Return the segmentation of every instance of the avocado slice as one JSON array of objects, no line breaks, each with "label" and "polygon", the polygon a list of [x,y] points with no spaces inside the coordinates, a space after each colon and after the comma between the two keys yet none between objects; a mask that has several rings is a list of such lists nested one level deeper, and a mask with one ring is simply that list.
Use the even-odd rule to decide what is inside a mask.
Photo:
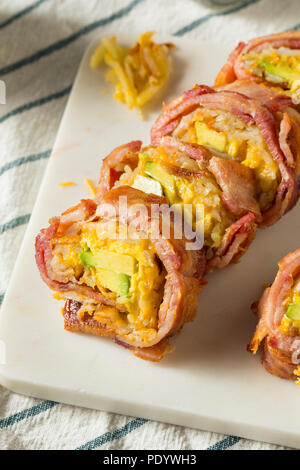
[{"label": "avocado slice", "polygon": [[98,250],[92,251],[89,249],[87,250],[82,250],[80,254],[80,259],[84,266],[91,268],[102,269],[124,274],[131,276],[136,272],[137,266],[137,260],[133,257],[129,255],[120,254],[106,251],[102,250]]},{"label": "avocado slice", "polygon": [[159,196],[163,196],[163,192],[162,185],[157,181],[152,178],[146,177],[139,175],[137,175],[134,180],[132,187],[136,189],[138,189],[146,193],[150,194],[154,194]]},{"label": "avocado slice", "polygon": [[120,297],[127,298],[129,293],[130,285],[130,276],[123,273],[119,273],[105,269],[100,268],[96,268],[96,276],[97,280],[102,286],[111,291],[116,293]]},{"label": "avocado slice", "polygon": [[138,155],[140,159],[145,159],[149,158],[149,155],[145,152],[140,152],[142,153],[138,153],[140,154]]},{"label": "avocado slice", "polygon": [[300,302],[289,303],[289,305],[286,313],[286,317],[292,320],[300,321]]},{"label": "avocado slice", "polygon": [[268,60],[263,59],[260,63],[260,65],[265,71],[266,72],[272,75],[279,77],[283,80],[290,82],[292,82],[296,80],[300,80],[300,72],[295,71],[288,66],[286,65],[274,65],[267,61]]},{"label": "avocado slice", "polygon": [[161,184],[163,188],[165,196],[166,196],[171,204],[175,203],[176,199],[175,181],[174,176],[170,174],[165,170],[158,164],[151,161],[147,161],[145,167],[145,173],[150,176]]},{"label": "avocado slice", "polygon": [[198,121],[195,122],[195,127],[197,138],[197,143],[200,145],[208,146],[225,153],[227,146],[227,138],[225,134],[221,133],[209,128],[205,123]]}]

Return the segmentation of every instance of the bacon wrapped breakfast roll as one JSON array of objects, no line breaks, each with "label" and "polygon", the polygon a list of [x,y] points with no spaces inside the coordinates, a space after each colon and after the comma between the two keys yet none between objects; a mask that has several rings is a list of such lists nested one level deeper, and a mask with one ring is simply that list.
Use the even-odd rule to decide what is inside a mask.
[{"label": "bacon wrapped breakfast roll", "polygon": [[[63,299],[67,299],[64,310],[65,328],[70,331],[79,331],[112,338],[115,342],[132,350],[134,354],[144,359],[158,361],[172,349],[169,343],[169,337],[180,330],[185,322],[192,321],[196,313],[198,295],[204,283],[202,277],[205,270],[205,258],[202,251],[186,250],[186,239],[174,239],[174,226],[172,218],[163,221],[160,209],[162,205],[166,206],[166,199],[155,195],[150,195],[131,187],[123,186],[107,192],[99,205],[92,200],[82,200],[79,205],[50,220],[49,227],[41,231],[36,240],[36,260],[42,279],[52,289]],[[127,209],[125,211],[120,204],[126,198]],[[163,231],[166,225],[169,230],[168,238]],[[157,207],[158,211],[152,214],[153,206]]]},{"label": "bacon wrapped breakfast roll", "polygon": [[149,146],[141,149],[141,142],[137,141],[128,143],[117,148],[103,161],[98,189],[98,199],[114,186],[119,187],[124,185],[136,188],[145,192],[166,197],[173,209],[179,211],[186,216],[185,208],[190,207],[191,217],[189,221],[195,234],[201,232],[207,265],[207,272],[216,267],[221,268],[232,262],[237,262],[240,257],[246,250],[253,239],[256,231],[256,220],[260,220],[261,216],[259,204],[256,199],[256,190],[254,173],[250,169],[238,162],[223,159],[213,150],[200,146],[183,142],[172,137],[166,136],[161,139],[159,146]]},{"label": "bacon wrapped breakfast roll", "polygon": [[[273,100],[269,97],[268,107],[261,102],[257,98],[253,99],[238,91],[228,90],[214,90],[206,86],[197,85],[169,103],[163,106],[163,112],[156,121],[151,132],[152,144],[159,145],[162,138],[168,136],[185,143],[202,146],[209,150],[223,162],[237,162],[251,174],[255,181],[255,196],[261,213],[257,220],[262,227],[272,225],[285,213],[293,207],[299,196],[299,183],[296,171],[299,172],[299,132],[294,130],[299,127],[298,115],[295,109],[289,108],[289,114],[281,111],[287,107],[290,101],[279,99]],[[223,175],[221,171],[218,183],[222,185]],[[240,188],[241,194],[244,188]]]},{"label": "bacon wrapped breakfast roll", "polygon": [[267,86],[276,87],[278,91],[292,97],[295,103],[300,103],[300,31],[289,31],[256,38],[249,41],[247,43],[241,42],[230,55],[227,62],[223,67],[217,76],[215,84],[218,86],[233,82],[237,79],[244,79],[252,76],[264,82]]},{"label": "bacon wrapped breakfast roll", "polygon": [[289,379],[299,380],[300,372],[299,362],[300,356],[300,248],[284,257],[278,264],[279,269],[273,284],[265,290],[258,304],[254,304],[253,309],[259,316],[259,322],[254,335],[248,348],[251,353],[255,354],[262,343],[264,350],[263,363],[267,371],[282,378]]}]

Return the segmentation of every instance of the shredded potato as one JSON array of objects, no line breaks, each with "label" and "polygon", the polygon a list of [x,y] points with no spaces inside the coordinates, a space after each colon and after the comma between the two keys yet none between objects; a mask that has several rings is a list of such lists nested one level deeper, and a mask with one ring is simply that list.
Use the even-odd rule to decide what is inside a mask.
[{"label": "shredded potato", "polygon": [[121,48],[118,43],[115,36],[109,39],[103,38],[101,43],[95,51],[91,58],[90,63],[91,68],[98,68],[103,62],[110,67],[105,77],[107,82],[113,83],[115,87],[114,97],[118,100],[124,103],[131,109],[135,107],[140,108],[156,94],[169,79],[171,68],[171,60],[169,52],[175,46],[171,43],[161,44],[156,44],[152,39],[154,32],[146,32],[140,36],[137,42],[132,49]]}]

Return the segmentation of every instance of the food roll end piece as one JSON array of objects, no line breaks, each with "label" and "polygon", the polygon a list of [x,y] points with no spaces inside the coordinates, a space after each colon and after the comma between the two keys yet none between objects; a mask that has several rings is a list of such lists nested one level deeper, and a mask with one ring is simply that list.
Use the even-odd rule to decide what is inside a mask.
[{"label": "food roll end piece", "polygon": [[[48,228],[42,230],[36,239],[36,260],[42,278],[47,285],[66,300],[64,311],[65,328],[70,331],[79,331],[112,338],[118,343],[132,350],[137,356],[156,361],[172,350],[168,342],[169,337],[180,330],[185,322],[192,321],[196,314],[198,303],[198,295],[205,283],[203,279],[206,261],[202,250],[186,250],[186,238],[175,239],[172,217],[162,221],[161,213],[152,215],[152,205],[156,204],[158,208],[166,202],[165,198],[145,193],[125,185],[107,192],[99,205],[90,200],[83,200],[79,205],[52,219]],[[169,224],[168,237],[163,231],[164,227],[162,222]],[[122,204],[127,197],[127,213]]]},{"label": "food roll end piece", "polygon": [[222,68],[217,76],[215,83],[216,86],[222,86],[233,82],[237,79],[246,79],[250,77],[254,77],[268,86],[277,88],[284,94],[292,98],[295,103],[300,103],[300,31],[289,31],[256,38],[249,41],[247,43],[241,42],[229,56],[227,62]]},{"label": "food roll end piece", "polygon": [[[299,169],[300,160],[299,147],[300,137],[299,116],[290,99],[285,97],[278,98],[270,89],[265,96],[260,85],[251,79],[245,83],[241,81],[228,87],[221,87],[214,89],[197,85],[192,89],[163,107],[163,112],[152,128],[152,141],[155,145],[164,139],[175,139],[185,145],[206,149],[207,155],[202,151],[202,159],[189,155],[204,166],[209,153],[220,158],[224,162],[233,161],[251,170],[255,181],[255,197],[261,217],[257,216],[257,221],[262,228],[271,225],[294,206],[299,196]],[[257,210],[252,207],[250,211],[257,214]]]},{"label": "food roll end piece", "polygon": [[270,287],[266,288],[258,304],[257,309],[259,320],[255,333],[248,347],[249,352],[255,355],[260,346],[263,345],[263,355],[262,362],[268,372],[279,377],[287,379],[292,379],[299,383],[300,367],[299,368],[300,358],[300,248],[284,257],[279,263],[279,270],[273,283]]}]

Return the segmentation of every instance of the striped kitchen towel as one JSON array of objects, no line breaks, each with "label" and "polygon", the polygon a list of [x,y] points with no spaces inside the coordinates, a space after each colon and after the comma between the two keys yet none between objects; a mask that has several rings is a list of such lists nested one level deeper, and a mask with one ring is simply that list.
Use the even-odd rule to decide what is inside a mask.
[{"label": "striped kitchen towel", "polygon": [[[6,104],[0,104],[0,175],[1,193],[0,216],[0,245],[1,259],[0,282],[0,304],[3,299],[18,251],[40,184],[79,63],[85,49],[93,38],[105,35],[108,31],[133,30],[155,30],[195,39],[199,38],[223,42],[235,42],[255,36],[300,27],[299,0],[244,0],[234,5],[217,6],[218,2],[187,0],[2,0],[0,6],[0,79],[6,83]],[[279,447],[242,439],[237,436],[226,436],[119,415],[74,407],[20,396],[0,387],[0,449],[205,449],[209,450],[242,449],[278,449]]]}]

